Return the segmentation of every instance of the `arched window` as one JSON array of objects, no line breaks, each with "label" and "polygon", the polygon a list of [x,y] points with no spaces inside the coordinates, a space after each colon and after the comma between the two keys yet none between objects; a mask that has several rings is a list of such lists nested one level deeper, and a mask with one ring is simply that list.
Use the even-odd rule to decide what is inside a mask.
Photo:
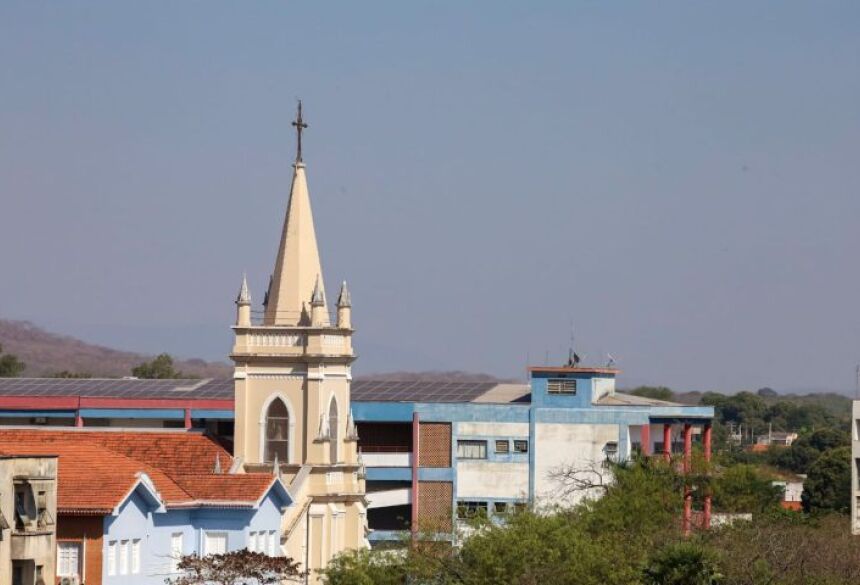
[{"label": "arched window", "polygon": [[338,460],[339,429],[338,412],[336,401],[333,396],[330,403],[329,412],[330,447],[330,462],[335,464]]},{"label": "arched window", "polygon": [[288,463],[289,429],[289,413],[285,404],[280,398],[276,398],[269,406],[266,414],[264,458],[264,462],[273,462],[276,454],[280,463]]}]

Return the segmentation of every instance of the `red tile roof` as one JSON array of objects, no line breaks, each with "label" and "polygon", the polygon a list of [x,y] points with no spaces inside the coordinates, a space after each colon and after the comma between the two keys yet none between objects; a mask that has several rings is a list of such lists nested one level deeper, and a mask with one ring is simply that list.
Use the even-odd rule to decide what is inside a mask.
[{"label": "red tile roof", "polygon": [[231,466],[232,456],[207,436],[197,433],[183,433],[30,429],[0,429],[0,453],[58,455],[58,511],[67,512],[107,514],[123,501],[138,480],[138,474],[142,472],[149,476],[167,507],[186,506],[201,502],[241,505],[253,505],[264,495],[274,478],[269,474],[213,474],[216,453],[225,472]]}]

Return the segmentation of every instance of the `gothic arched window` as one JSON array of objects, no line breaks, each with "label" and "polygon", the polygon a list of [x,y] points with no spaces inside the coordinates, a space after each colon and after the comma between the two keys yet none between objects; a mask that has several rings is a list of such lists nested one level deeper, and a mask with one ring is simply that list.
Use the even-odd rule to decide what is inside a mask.
[{"label": "gothic arched window", "polygon": [[264,456],[264,462],[273,462],[276,454],[280,463],[288,463],[289,429],[289,413],[285,404],[280,398],[276,398],[269,406],[266,415],[266,420]]},{"label": "gothic arched window", "polygon": [[339,427],[338,412],[336,401],[333,396],[330,403],[329,412],[330,450],[330,463],[336,463],[338,459]]}]

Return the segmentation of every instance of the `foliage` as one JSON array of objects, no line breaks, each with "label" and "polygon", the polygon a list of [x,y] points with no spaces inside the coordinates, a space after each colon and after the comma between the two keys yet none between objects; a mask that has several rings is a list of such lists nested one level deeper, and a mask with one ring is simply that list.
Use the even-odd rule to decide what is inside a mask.
[{"label": "foliage", "polygon": [[201,557],[194,555],[182,556],[177,566],[182,575],[166,579],[166,583],[173,585],[270,585],[279,584],[285,580],[298,581],[303,575],[298,569],[298,564],[288,557],[273,557],[244,549],[223,554],[214,554]]},{"label": "foliage", "polygon": [[658,551],[649,561],[648,565],[643,572],[643,580],[646,585],[715,585],[723,580],[717,566],[717,557],[714,552],[698,543],[690,542],[680,542],[671,544]]},{"label": "foliage", "polygon": [[844,517],[834,515],[816,518],[789,512],[757,516],[752,522],[740,522],[726,528],[712,531],[703,537],[707,547],[720,552],[720,568],[728,585],[826,585],[860,583],[860,548],[848,529]]},{"label": "foliage", "polygon": [[770,477],[761,472],[759,467],[746,464],[738,464],[725,469],[712,481],[713,506],[722,512],[745,513],[758,513],[778,509],[782,497],[782,487],[774,486]]},{"label": "foliage", "polygon": [[89,379],[93,377],[92,375],[88,373],[74,372],[66,370],[53,373],[49,376],[52,378],[79,379]]},{"label": "foliage", "polygon": [[804,509],[808,512],[833,511],[847,514],[850,508],[851,486],[851,448],[846,446],[830,450],[821,455],[811,467],[804,483],[802,498]]},{"label": "foliage", "polygon": [[132,369],[132,375],[139,378],[150,379],[176,379],[185,377],[182,372],[175,370],[172,356],[163,352],[150,361],[142,363]]},{"label": "foliage", "polygon": [[407,556],[397,551],[380,551],[354,550],[343,553],[334,558],[322,572],[326,583],[333,585],[398,585],[406,581],[408,572]]},{"label": "foliage", "polygon": [[26,367],[24,363],[16,356],[12,354],[3,354],[2,344],[0,347],[0,377],[19,377]]},{"label": "foliage", "polygon": [[662,386],[655,387],[653,386],[639,386],[629,392],[630,394],[643,397],[666,401],[672,401],[674,398],[674,393],[670,388]]}]

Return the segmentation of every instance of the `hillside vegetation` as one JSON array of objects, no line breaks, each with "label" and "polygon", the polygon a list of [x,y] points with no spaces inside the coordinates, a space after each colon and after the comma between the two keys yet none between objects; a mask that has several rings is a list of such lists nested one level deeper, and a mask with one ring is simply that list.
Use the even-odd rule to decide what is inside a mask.
[{"label": "hillside vegetation", "polygon": [[[26,365],[21,376],[30,377],[54,376],[63,372],[66,376],[83,375],[94,377],[119,377],[131,375],[132,369],[154,356],[118,350],[84,342],[78,339],[49,332],[25,321],[0,320],[0,343],[5,353],[14,355]],[[191,377],[214,378],[223,378],[232,376],[232,368],[229,364],[220,362],[209,362],[199,359],[175,360],[176,369]]]}]

